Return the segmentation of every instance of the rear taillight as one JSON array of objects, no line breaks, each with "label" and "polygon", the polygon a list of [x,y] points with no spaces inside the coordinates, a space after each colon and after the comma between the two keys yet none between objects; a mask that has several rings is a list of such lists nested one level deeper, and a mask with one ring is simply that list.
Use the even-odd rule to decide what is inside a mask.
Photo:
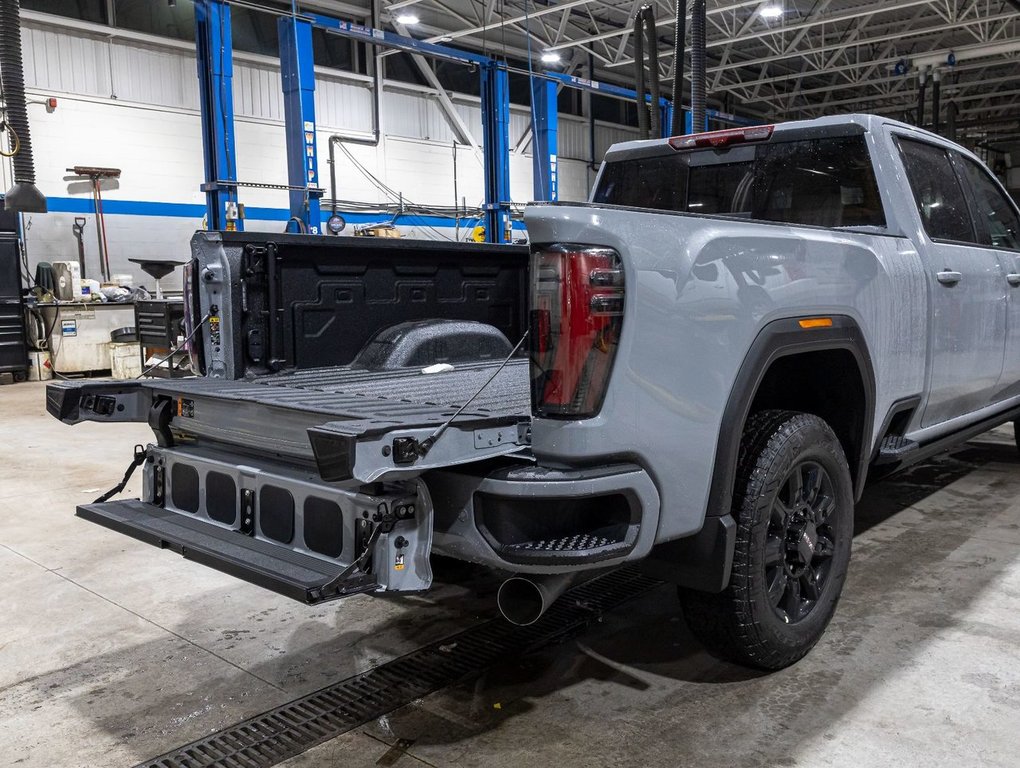
[{"label": "rear taillight", "polygon": [[185,337],[187,339],[186,348],[190,358],[192,372],[197,375],[204,375],[203,339],[200,333],[192,337],[195,325],[202,317],[200,309],[198,290],[198,259],[192,259],[184,268],[184,288],[183,293]]},{"label": "rear taillight", "polygon": [[586,418],[598,413],[605,395],[622,328],[625,295],[623,270],[619,254],[609,248],[558,244],[536,250],[532,257],[531,329],[531,369],[533,410],[538,416],[558,418]]}]

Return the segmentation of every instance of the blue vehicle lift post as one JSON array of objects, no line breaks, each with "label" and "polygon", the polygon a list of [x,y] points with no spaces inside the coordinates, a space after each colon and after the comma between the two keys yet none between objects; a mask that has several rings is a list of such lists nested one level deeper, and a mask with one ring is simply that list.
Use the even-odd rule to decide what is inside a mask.
[{"label": "blue vehicle lift post", "polygon": [[542,78],[532,78],[531,89],[533,124],[532,129],[532,140],[534,199],[541,201],[558,201],[558,113],[557,82]]},{"label": "blue vehicle lift post", "polygon": [[481,105],[483,136],[485,201],[484,206],[485,229],[487,241],[494,243],[512,242],[510,211],[509,156],[509,93],[508,72],[505,66],[490,60],[481,69]]},{"label": "blue vehicle lift post", "polygon": [[315,84],[312,39],[312,26],[308,21],[285,15],[278,20],[282,87],[284,96],[285,127],[288,173],[290,221],[296,219],[303,223],[305,231],[317,235],[321,229],[320,199],[323,193],[318,184],[318,171],[314,96]]},{"label": "blue vehicle lift post", "polygon": [[207,226],[210,230],[243,229],[241,217],[237,213],[236,159],[234,141],[231,16],[229,6],[220,0],[195,0],[196,40],[196,52],[200,97],[205,179],[200,188],[206,193]]}]

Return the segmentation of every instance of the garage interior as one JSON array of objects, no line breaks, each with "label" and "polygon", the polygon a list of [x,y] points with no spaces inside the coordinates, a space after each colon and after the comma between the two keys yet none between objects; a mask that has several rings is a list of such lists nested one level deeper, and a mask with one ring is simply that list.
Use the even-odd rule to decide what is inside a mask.
[{"label": "garage interior", "polygon": [[[868,485],[854,508],[853,555],[839,608],[816,648],[791,667],[767,673],[717,659],[693,636],[672,585],[630,565],[570,590],[533,626],[513,627],[495,609],[504,574],[437,554],[429,591],[356,595],[309,605],[80,519],[74,512],[119,484],[134,447],[154,442],[146,423],[62,425],[47,408],[47,388],[55,383],[173,379],[195,375],[184,322],[193,234],[202,230],[392,242],[488,243],[526,253],[528,203],[587,201],[609,147],[627,142],[857,114],[890,118],[954,141],[979,158],[1020,205],[1020,3],[1015,0],[652,0],[303,0],[20,0],[0,0],[0,61],[5,99],[0,168],[8,209],[0,212],[0,519],[0,764],[23,766],[477,766],[559,765],[840,766],[1015,766],[1020,749],[1020,438],[1008,422]],[[143,497],[140,473],[128,476],[115,498]],[[21,61],[10,56],[12,34],[21,40]]]}]

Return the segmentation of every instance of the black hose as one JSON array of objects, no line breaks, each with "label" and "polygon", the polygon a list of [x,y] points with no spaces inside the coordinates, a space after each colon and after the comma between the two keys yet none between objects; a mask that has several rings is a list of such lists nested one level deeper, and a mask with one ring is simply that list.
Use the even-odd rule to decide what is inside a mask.
[{"label": "black hose", "polygon": [[692,12],[691,88],[692,122],[692,132],[699,133],[705,131],[706,106],[706,0],[694,0]]},{"label": "black hose", "polygon": [[671,135],[679,135],[683,133],[683,111],[684,69],[686,34],[686,0],[677,0],[676,5],[674,50],[674,70],[671,99],[673,105],[672,122],[670,131]]},{"label": "black hose", "polygon": [[649,68],[648,79],[651,99],[650,108],[650,130],[651,138],[658,138],[662,137],[660,102],[661,93],[658,66],[657,39],[654,9],[650,4],[642,9],[641,14],[643,18]]},{"label": "black hose", "polygon": [[47,212],[46,199],[37,188],[31,143],[24,84],[19,0],[0,0],[0,80],[6,105],[6,121],[9,127],[17,136],[19,148],[13,157],[14,179],[15,183],[5,196],[5,209],[27,212]]},{"label": "black hose", "polygon": [[919,84],[916,121],[917,127],[921,128],[924,126],[925,114],[925,104],[926,82],[923,73]]},{"label": "black hose", "polygon": [[633,35],[634,39],[634,58],[636,86],[635,84],[637,114],[640,139],[649,139],[649,115],[647,111],[645,98],[644,51],[644,36],[642,32],[643,18],[643,11],[639,10],[634,19]]}]

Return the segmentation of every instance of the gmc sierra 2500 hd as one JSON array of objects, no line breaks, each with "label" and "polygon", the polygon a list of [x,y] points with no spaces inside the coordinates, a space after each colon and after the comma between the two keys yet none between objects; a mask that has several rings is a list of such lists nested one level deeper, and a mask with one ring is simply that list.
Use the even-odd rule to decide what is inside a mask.
[{"label": "gmc sierra 2500 hd", "polygon": [[895,470],[1020,415],[1020,213],[997,181],[974,155],[934,134],[872,116],[849,116],[616,145],[608,153],[588,203],[529,206],[530,268],[525,248],[226,233],[196,234],[187,287],[195,366],[204,375],[188,380],[54,383],[48,389],[49,411],[64,422],[147,420],[156,442],[135,452],[144,475],[143,497],[79,506],[78,515],[309,603],[361,592],[428,589],[431,551],[512,573],[497,597],[505,616],[519,623],[532,622],[569,583],[632,560],[677,585],[686,619],[711,651],[745,664],[774,670],[799,660],[817,642],[836,608],[850,558],[854,504],[867,479]]}]

